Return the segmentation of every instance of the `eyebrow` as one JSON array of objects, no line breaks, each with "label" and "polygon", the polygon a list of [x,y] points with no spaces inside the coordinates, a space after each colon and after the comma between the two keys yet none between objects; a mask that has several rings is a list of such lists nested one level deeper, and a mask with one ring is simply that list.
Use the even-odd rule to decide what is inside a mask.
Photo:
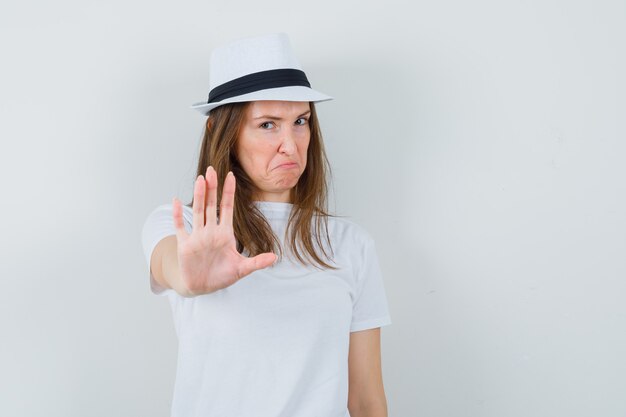
[{"label": "eyebrow", "polygon": [[[283,120],[282,118],[274,116],[268,115],[261,115],[263,116],[259,116],[252,119],[254,120],[261,119],[266,119],[279,120],[277,121]],[[298,118],[308,114],[311,113],[311,110],[306,111],[306,112],[299,115]]]}]

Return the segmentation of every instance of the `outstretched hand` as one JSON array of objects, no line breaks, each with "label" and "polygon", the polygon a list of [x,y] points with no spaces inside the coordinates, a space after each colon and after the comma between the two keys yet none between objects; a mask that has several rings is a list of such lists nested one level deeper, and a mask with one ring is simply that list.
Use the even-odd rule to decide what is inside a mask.
[{"label": "outstretched hand", "polygon": [[249,258],[240,254],[237,250],[233,226],[233,210],[236,182],[234,174],[230,171],[225,178],[220,207],[219,225],[217,221],[217,191],[218,183],[216,171],[209,165],[205,177],[199,175],[195,182],[193,206],[193,228],[190,234],[184,229],[182,214],[182,204],[177,198],[173,199],[173,218],[176,231],[178,259],[181,280],[187,291],[192,296],[210,293],[229,286],[253,272],[272,265],[277,257],[274,253],[268,252]]}]

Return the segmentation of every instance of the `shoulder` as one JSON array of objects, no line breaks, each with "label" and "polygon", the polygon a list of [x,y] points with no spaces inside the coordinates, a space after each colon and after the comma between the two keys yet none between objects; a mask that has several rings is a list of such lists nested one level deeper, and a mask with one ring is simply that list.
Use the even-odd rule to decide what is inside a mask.
[{"label": "shoulder", "polygon": [[[143,228],[143,233],[153,234],[166,233],[171,233],[174,228],[173,211],[173,206],[171,203],[167,203],[156,206],[152,209],[145,218]],[[187,230],[190,231],[193,223],[193,213],[192,208],[183,205],[183,222]]]}]

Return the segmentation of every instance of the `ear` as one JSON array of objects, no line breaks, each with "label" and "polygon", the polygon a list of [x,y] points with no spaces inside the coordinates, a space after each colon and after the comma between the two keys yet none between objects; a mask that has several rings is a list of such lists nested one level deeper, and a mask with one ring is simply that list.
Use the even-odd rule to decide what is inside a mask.
[{"label": "ear", "polygon": [[209,117],[208,118],[206,123],[207,129],[207,130],[211,130],[213,127],[213,118]]}]

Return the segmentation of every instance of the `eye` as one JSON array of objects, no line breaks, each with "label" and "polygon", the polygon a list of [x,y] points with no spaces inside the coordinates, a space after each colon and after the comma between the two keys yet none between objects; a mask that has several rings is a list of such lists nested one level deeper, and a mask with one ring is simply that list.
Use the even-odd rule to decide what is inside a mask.
[{"label": "eye", "polygon": [[[308,119],[306,118],[299,118],[298,120],[297,118],[296,124],[301,125],[305,125],[308,121]],[[298,121],[303,121],[300,123],[298,123]]]},{"label": "eye", "polygon": [[260,125],[261,128],[266,129],[265,125],[266,126],[274,123],[269,121],[267,122],[265,122]]}]

